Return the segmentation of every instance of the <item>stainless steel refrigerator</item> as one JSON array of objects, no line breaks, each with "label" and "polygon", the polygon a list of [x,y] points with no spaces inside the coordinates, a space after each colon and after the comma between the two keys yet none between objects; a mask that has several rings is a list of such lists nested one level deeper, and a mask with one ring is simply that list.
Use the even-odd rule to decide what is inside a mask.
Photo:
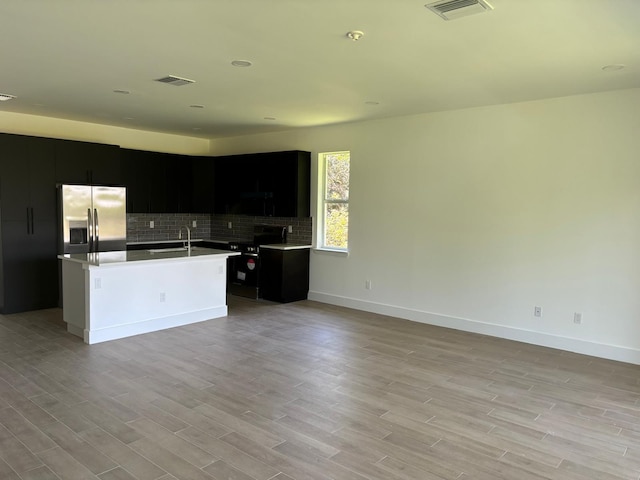
[{"label": "stainless steel refrigerator", "polygon": [[105,251],[126,250],[126,187],[78,185],[63,184],[59,186],[58,194],[60,203],[59,210],[61,223],[60,244],[63,253],[84,253]]}]

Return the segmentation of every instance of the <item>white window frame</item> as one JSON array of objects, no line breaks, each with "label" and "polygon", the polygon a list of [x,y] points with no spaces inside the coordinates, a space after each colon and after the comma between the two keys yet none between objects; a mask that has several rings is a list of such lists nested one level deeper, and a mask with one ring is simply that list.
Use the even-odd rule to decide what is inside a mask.
[{"label": "white window frame", "polygon": [[347,231],[347,247],[326,246],[326,205],[329,203],[340,203],[349,206],[349,198],[345,199],[327,199],[327,156],[335,154],[348,154],[351,167],[351,153],[348,149],[340,151],[322,152],[318,154],[318,163],[319,167],[318,172],[320,181],[318,182],[319,186],[318,193],[318,231],[317,248],[318,250],[348,254],[349,248],[349,234]]}]

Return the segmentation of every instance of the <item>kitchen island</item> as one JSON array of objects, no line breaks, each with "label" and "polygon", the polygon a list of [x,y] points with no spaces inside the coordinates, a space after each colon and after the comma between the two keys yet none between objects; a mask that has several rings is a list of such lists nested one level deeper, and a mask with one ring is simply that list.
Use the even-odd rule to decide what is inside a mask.
[{"label": "kitchen island", "polygon": [[238,253],[223,250],[195,247],[190,250],[182,249],[166,249],[123,251],[59,255],[62,262],[63,302],[63,317],[69,332],[82,338],[87,344],[92,344],[226,316],[228,312],[226,301],[227,258]]}]

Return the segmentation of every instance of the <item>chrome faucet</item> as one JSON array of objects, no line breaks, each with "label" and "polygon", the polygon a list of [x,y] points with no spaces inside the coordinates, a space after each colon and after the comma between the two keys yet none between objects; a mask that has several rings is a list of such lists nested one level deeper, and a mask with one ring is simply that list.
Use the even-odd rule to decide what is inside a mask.
[{"label": "chrome faucet", "polygon": [[182,228],[186,229],[187,233],[187,250],[190,255],[191,251],[191,234],[190,229],[189,227],[185,225],[186,226],[181,226],[179,231],[179,235],[178,239],[182,241]]}]

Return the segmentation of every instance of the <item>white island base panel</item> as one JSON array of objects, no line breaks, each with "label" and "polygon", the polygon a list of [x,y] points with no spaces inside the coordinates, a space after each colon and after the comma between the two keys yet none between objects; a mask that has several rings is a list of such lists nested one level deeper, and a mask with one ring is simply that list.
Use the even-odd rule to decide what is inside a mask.
[{"label": "white island base panel", "polygon": [[184,325],[226,316],[228,312],[226,302],[226,255],[199,257],[197,261],[148,261],[99,265],[68,261],[62,261],[63,287],[63,316],[69,332],[82,338],[88,345]]}]

